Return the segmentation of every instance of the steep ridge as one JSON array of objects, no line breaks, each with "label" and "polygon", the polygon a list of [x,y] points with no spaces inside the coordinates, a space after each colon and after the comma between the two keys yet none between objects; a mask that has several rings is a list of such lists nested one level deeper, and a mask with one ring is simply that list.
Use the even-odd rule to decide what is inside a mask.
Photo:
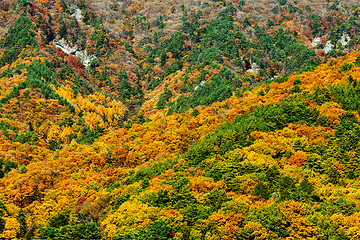
[{"label": "steep ridge", "polygon": [[[360,76],[360,57],[355,53],[320,66],[315,71],[291,75],[286,82],[266,84],[244,92],[241,97],[234,96],[222,102],[180,114],[164,115],[159,113],[151,117],[151,121],[141,125],[135,124],[128,129],[120,129],[104,135],[92,144],[80,144],[74,141],[60,149],[51,150],[45,145],[15,139],[12,143],[3,136],[1,145],[6,175],[2,180],[2,198],[10,214],[3,217],[7,224],[14,220],[18,209],[24,209],[28,222],[48,228],[40,228],[38,239],[48,239],[50,229],[60,235],[79,225],[73,216],[86,223],[83,228],[96,227],[90,224],[96,222],[106,236],[118,239],[132,239],[149,234],[180,238],[214,236],[234,238],[245,236],[274,237],[317,238],[329,229],[322,227],[325,220],[332,230],[326,234],[351,238],[355,233],[344,229],[356,228],[357,208],[357,180],[358,176],[356,154],[357,148],[356,131],[359,117],[357,113],[359,101],[357,80]],[[11,121],[2,120],[3,130],[11,133]],[[66,219],[66,226],[58,222],[60,217]],[[17,228],[6,228],[7,232]],[[335,218],[342,221],[334,223]],[[48,225],[41,225],[49,221]]]},{"label": "steep ridge", "polygon": [[[90,1],[2,1],[0,19],[7,17],[11,22],[0,41],[1,52],[0,59],[0,239],[279,239],[355,239],[359,230],[359,151],[360,57],[357,51],[358,9],[355,2],[316,3],[277,1],[264,1],[184,2]],[[74,54],[68,54],[55,46],[61,40],[81,51],[96,56],[86,67]],[[323,50],[328,41],[335,46],[327,53]],[[312,38],[320,37],[319,44],[311,47]],[[102,15],[101,3],[111,10]],[[343,45],[347,33],[350,39]],[[148,10],[155,4],[153,14]],[[118,31],[111,26],[121,26]],[[166,17],[162,13],[173,13]]]}]

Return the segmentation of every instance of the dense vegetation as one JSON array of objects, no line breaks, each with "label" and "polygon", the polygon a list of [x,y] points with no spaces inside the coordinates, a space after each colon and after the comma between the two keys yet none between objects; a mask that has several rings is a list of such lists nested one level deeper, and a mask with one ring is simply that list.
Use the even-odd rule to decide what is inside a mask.
[{"label": "dense vegetation", "polygon": [[[287,0],[253,1],[149,1],[57,0],[53,1],[3,0],[0,4],[0,239],[250,239],[357,239],[360,228],[360,158],[360,105],[359,4],[355,1],[291,1]],[[60,46],[70,49],[67,55]]]}]

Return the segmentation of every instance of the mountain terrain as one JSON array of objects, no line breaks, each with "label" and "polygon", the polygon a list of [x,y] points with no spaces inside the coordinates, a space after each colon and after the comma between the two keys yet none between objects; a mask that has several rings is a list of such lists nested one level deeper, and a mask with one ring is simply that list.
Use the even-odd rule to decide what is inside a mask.
[{"label": "mountain terrain", "polygon": [[128,0],[2,0],[0,7],[0,239],[225,239],[358,239],[360,228],[360,115],[360,55],[359,51],[360,4],[354,0],[345,1],[233,0],[146,1]]}]

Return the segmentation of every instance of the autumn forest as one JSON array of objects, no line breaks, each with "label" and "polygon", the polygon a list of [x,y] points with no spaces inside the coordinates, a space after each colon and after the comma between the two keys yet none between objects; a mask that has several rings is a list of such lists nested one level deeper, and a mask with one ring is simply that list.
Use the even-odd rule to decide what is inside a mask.
[{"label": "autumn forest", "polygon": [[360,3],[356,0],[113,0],[1,0],[0,5],[0,239],[51,240],[97,239],[132,240],[252,240],[285,239],[360,240]]}]

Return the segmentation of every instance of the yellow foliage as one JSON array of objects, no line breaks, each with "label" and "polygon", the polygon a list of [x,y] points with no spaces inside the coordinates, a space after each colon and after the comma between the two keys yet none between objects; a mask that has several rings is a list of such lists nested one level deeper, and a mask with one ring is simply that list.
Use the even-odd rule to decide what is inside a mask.
[{"label": "yellow foliage", "polygon": [[129,185],[124,188],[123,193],[124,194],[133,194],[138,191],[141,187],[141,182],[136,182],[134,183]]},{"label": "yellow foliage", "polygon": [[339,233],[345,233],[348,237],[349,239],[354,240],[360,239],[360,218],[359,213],[356,213],[356,214],[348,216],[344,216],[341,214],[335,214],[330,217],[330,223],[334,225]]},{"label": "yellow foliage", "polygon": [[46,222],[50,217],[50,213],[54,211],[58,206],[57,202],[52,199],[45,198],[43,202],[35,201],[25,209],[29,212],[28,217],[29,215],[28,220],[29,222],[33,222],[37,224],[42,224]]},{"label": "yellow foliage", "polygon": [[0,234],[0,239],[9,240],[15,240],[19,239],[16,237],[17,232],[19,231],[20,225],[16,219],[17,218],[9,217],[3,217],[3,218],[5,222],[5,228],[3,232],[1,233]]},{"label": "yellow foliage", "polygon": [[248,231],[254,238],[254,240],[266,240],[275,239],[277,238],[276,234],[270,231],[269,231],[259,223],[249,221],[244,227],[244,229]]},{"label": "yellow foliage", "polygon": [[291,201],[287,201],[280,203],[279,207],[281,212],[283,216],[282,223],[285,225],[291,225],[288,227],[290,236],[285,239],[291,240],[300,239],[317,239],[316,237],[317,231],[312,223],[307,219],[305,217],[307,210],[304,204],[300,202],[296,202],[292,200]]},{"label": "yellow foliage", "polygon": [[59,143],[61,139],[60,136],[59,137],[61,131],[59,126],[55,124],[53,125],[49,128],[48,133],[47,139],[48,141],[52,141],[56,143]]},{"label": "yellow foliage", "polygon": [[115,213],[111,214],[101,223],[104,228],[105,234],[109,237],[113,237],[117,233],[123,233],[130,229],[142,229],[147,227],[152,221],[152,219],[158,218],[161,214],[159,213],[158,209],[136,201],[130,202],[129,201],[122,204]]}]

